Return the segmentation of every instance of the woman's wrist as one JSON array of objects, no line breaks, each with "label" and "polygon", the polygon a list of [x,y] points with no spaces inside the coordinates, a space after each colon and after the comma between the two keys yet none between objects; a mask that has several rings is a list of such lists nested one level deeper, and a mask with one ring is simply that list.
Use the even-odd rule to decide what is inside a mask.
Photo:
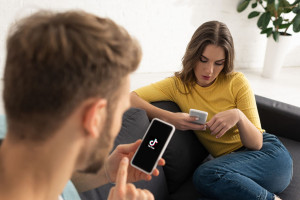
[{"label": "woman's wrist", "polygon": [[242,113],[237,107],[235,110],[237,114],[238,118],[237,123],[237,125],[241,122],[242,118]]},{"label": "woman's wrist", "polygon": [[170,117],[173,113],[169,111],[164,110],[160,111],[160,112],[158,116],[158,118],[160,118],[162,120],[170,123]]}]

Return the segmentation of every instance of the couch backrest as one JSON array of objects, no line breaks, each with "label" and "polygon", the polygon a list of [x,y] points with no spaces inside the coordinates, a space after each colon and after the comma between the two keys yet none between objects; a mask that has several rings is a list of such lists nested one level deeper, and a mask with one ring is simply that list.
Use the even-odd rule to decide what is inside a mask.
[{"label": "couch backrest", "polygon": [[266,132],[271,133],[283,137],[298,141],[300,141],[300,107],[298,107],[285,103],[274,100],[264,97],[255,94],[256,101],[261,122],[262,128],[266,130]]}]

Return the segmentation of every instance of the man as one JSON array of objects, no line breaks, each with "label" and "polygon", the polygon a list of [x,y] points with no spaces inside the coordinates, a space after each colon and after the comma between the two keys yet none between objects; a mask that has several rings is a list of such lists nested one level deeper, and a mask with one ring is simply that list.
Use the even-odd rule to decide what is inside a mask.
[{"label": "man", "polygon": [[[34,14],[17,22],[11,29],[7,41],[7,55],[4,74],[4,90],[3,95],[7,124],[7,133],[0,150],[0,199],[56,200],[74,171],[82,172],[76,175],[79,187],[86,185],[86,189],[90,189],[112,181],[117,185],[110,191],[109,199],[153,199],[153,195],[149,191],[137,189],[126,181],[150,180],[151,176],[142,173],[129,166],[128,162],[137,148],[141,141],[131,144],[119,146],[108,158],[114,140],[120,128],[123,112],[129,108],[129,74],[137,68],[141,58],[141,51],[139,45],[126,31],[111,20],[94,16],[85,12],[73,11],[61,13],[55,13],[45,11]],[[96,175],[82,176],[82,173],[91,173]],[[165,164],[162,159],[159,164]],[[153,175],[158,175],[157,169]]]}]

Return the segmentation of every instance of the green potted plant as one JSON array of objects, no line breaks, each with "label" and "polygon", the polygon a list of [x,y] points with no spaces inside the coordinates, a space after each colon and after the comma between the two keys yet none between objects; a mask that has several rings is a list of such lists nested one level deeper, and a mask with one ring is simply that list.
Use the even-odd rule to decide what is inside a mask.
[{"label": "green potted plant", "polygon": [[[264,10],[255,10],[249,13],[248,18],[250,19],[259,16],[257,23],[257,27],[261,29],[261,34],[266,34],[268,38],[272,34],[275,41],[279,41],[279,35],[289,35],[288,30],[292,24],[293,26],[293,31],[296,33],[300,31],[300,0],[296,0],[294,3],[290,3],[286,0],[241,0],[237,7],[237,11],[240,12],[244,11],[248,6],[251,2],[252,9],[261,8]],[[290,13],[294,13],[294,17],[288,17],[287,14],[292,14]],[[268,25],[271,24],[271,27]]]},{"label": "green potted plant", "polygon": [[275,78],[279,73],[281,67],[283,63],[285,57],[291,45],[291,32],[295,33],[300,32],[300,0],[296,0],[292,3],[286,0],[241,0],[237,7],[237,12],[243,12],[251,4],[252,11],[248,15],[248,19],[257,18],[257,25],[260,30],[260,34],[265,34],[270,39],[268,39],[264,65],[263,76],[269,78]]}]

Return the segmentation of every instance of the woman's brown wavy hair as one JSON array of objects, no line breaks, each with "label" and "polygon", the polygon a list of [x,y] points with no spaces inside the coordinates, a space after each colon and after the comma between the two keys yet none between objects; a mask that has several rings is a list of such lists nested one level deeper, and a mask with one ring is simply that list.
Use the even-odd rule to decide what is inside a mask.
[{"label": "woman's brown wavy hair", "polygon": [[207,45],[211,45],[210,44],[222,47],[225,52],[225,58],[224,67],[221,73],[228,74],[232,72],[234,67],[233,61],[234,59],[234,46],[232,37],[230,31],[224,23],[217,21],[208,21],[200,26],[195,32],[192,37],[186,49],[185,54],[182,59],[182,66],[183,66],[181,71],[175,72],[175,77],[179,78],[183,82],[185,86],[185,90],[184,92],[179,89],[182,93],[187,94],[189,93],[196,83],[196,77],[194,73],[194,69],[201,56]]}]

